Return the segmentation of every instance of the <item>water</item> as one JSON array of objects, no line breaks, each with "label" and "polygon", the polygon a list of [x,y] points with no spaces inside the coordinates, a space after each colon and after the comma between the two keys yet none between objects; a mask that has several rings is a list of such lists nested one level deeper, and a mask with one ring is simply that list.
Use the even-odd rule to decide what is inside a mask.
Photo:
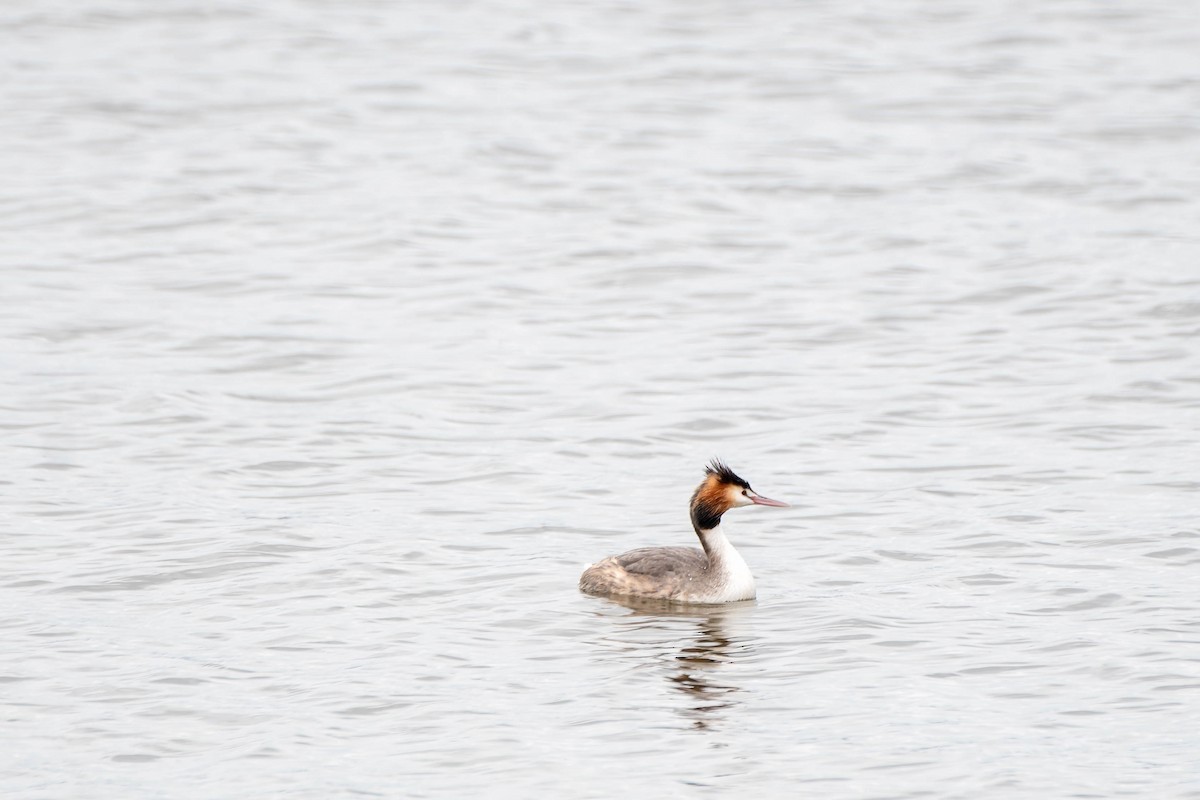
[{"label": "water", "polygon": [[[6,798],[809,796],[823,798],[1200,797],[1200,530],[1196,520],[1200,434],[1200,159],[1200,22],[1191,3],[570,3],[17,1],[0,8],[0,330],[2,729],[0,793]],[[574,584],[584,563],[639,545],[692,543],[684,504],[713,454],[793,509],[739,509],[726,519],[760,586],[758,603],[672,614],[578,595]]]}]

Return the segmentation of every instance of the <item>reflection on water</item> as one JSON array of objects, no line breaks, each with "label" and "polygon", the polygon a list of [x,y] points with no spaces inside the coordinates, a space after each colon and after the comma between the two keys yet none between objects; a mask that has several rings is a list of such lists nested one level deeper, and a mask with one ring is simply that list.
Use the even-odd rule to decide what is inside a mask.
[{"label": "reflection on water", "polygon": [[754,656],[753,640],[739,628],[739,623],[747,623],[756,605],[754,601],[727,604],[690,606],[659,600],[642,600],[627,598],[616,598],[602,602],[616,602],[632,610],[622,626],[619,620],[616,625],[638,633],[625,641],[629,645],[643,640],[646,630],[659,624],[665,640],[643,649],[644,658],[662,669],[669,686],[683,695],[686,702],[679,710],[696,730],[705,730],[721,722],[740,704],[736,695],[743,690],[731,681],[730,672],[723,668],[741,658]]},{"label": "reflection on water", "polygon": [[698,619],[693,643],[683,647],[677,659],[678,673],[670,678],[677,688],[689,696],[692,702],[685,714],[692,718],[694,727],[701,730],[722,719],[728,710],[739,704],[733,695],[741,689],[721,680],[720,668],[734,659],[747,646],[739,643],[728,633],[728,616],[723,612],[715,611]]}]

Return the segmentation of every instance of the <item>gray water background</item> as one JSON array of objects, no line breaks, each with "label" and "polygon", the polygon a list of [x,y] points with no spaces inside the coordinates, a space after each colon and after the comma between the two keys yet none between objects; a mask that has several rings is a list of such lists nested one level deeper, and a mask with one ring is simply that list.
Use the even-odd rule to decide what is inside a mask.
[{"label": "gray water background", "polygon": [[[5,798],[678,797],[951,798],[1200,797],[1200,356],[1200,13],[1193,2],[404,2],[17,0],[0,6],[0,795]],[[740,509],[726,518],[760,585],[757,604],[671,614],[578,595],[574,584],[584,563],[639,545],[692,543],[685,501],[713,454],[793,509]]]}]

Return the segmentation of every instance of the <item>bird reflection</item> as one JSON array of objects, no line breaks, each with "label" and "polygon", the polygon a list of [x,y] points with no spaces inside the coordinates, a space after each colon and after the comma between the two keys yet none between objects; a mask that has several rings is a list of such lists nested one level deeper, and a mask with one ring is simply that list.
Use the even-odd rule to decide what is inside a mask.
[{"label": "bird reflection", "polygon": [[737,636],[737,622],[745,618],[755,605],[753,601],[712,606],[690,606],[643,600],[623,600],[619,603],[633,611],[627,619],[641,623],[651,617],[666,620],[687,620],[693,622],[683,637],[672,636],[672,644],[679,650],[671,655],[670,666],[666,677],[671,688],[685,696],[688,704],[679,711],[696,730],[709,730],[726,718],[730,711],[742,703],[736,697],[742,690],[720,674],[724,666],[748,655],[753,647],[745,638]]}]

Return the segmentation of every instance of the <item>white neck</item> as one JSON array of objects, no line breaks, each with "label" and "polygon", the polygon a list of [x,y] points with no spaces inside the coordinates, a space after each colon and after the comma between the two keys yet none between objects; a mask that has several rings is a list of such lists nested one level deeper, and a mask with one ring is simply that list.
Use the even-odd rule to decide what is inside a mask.
[{"label": "white neck", "polygon": [[710,530],[699,530],[698,534],[706,552],[721,596],[719,602],[749,599],[754,599],[756,592],[755,582],[748,565],[726,537],[720,525]]}]

